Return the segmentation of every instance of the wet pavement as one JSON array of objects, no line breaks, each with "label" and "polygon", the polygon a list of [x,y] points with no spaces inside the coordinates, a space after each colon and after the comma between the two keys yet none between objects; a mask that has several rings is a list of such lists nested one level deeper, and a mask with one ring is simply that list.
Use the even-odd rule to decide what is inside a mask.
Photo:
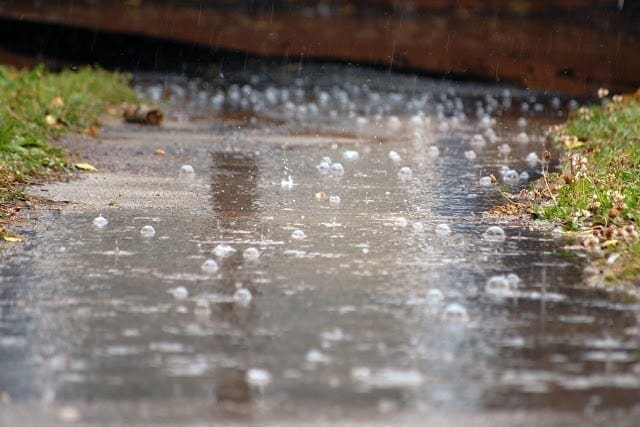
[{"label": "wet pavement", "polygon": [[312,73],[248,74],[231,83],[222,78],[211,82],[138,75],[138,90],[168,104],[168,122],[159,129],[109,123],[97,141],[71,137],[65,144],[85,153],[103,172],[66,183],[32,188],[32,193],[59,201],[55,208],[32,211],[24,225],[25,247],[3,259],[0,281],[0,390],[4,402],[0,425],[28,419],[34,424],[85,422],[89,424],[172,423],[358,424],[384,425],[467,424],[472,416],[478,425],[598,423],[606,415],[621,425],[633,425],[640,391],[638,304],[586,285],[583,275],[585,255],[570,248],[575,243],[547,225],[485,214],[504,199],[487,178],[492,174],[513,193],[540,174],[545,126],[562,119],[568,100],[516,90],[450,83],[339,67]]}]

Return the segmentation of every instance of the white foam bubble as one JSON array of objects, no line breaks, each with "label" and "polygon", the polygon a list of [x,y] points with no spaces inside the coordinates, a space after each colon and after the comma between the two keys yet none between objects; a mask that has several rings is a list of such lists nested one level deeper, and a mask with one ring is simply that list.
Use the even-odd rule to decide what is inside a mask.
[{"label": "white foam bubble", "polygon": [[246,261],[255,262],[259,260],[260,256],[260,252],[257,248],[253,247],[248,247],[250,248],[246,248],[243,252],[243,257]]},{"label": "white foam bubble", "polygon": [[291,235],[291,238],[295,240],[303,240],[307,237],[303,230],[297,229],[298,230],[294,230]]},{"label": "white foam bubble", "polygon": [[450,234],[451,232],[450,228],[447,224],[441,223],[436,226],[435,231],[436,235],[441,236],[446,236]]},{"label": "white foam bubble", "polygon": [[188,291],[185,287],[181,286],[168,290],[167,292],[173,295],[175,299],[180,300],[184,300],[189,297],[188,296]]},{"label": "white foam bubble", "polygon": [[406,166],[401,168],[400,168],[397,174],[398,178],[403,181],[405,181],[411,178],[412,176],[412,169]]}]

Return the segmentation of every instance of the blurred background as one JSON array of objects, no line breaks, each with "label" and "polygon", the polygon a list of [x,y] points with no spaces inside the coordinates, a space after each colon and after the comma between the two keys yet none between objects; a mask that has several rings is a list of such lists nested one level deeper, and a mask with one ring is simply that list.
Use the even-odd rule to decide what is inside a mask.
[{"label": "blurred background", "polygon": [[607,87],[617,92],[635,90],[640,82],[640,0],[425,0],[404,1],[384,0],[343,0],[321,1],[282,0],[171,1],[147,0],[60,0],[55,2],[35,1],[0,1],[0,62],[22,66],[42,62],[54,67],[86,63],[134,71],[151,70],[195,71],[216,76],[231,62],[242,66],[259,60],[301,66],[310,61],[325,61],[362,64],[379,68],[463,80],[509,83],[528,88],[557,90],[576,95],[593,95],[599,87]]}]

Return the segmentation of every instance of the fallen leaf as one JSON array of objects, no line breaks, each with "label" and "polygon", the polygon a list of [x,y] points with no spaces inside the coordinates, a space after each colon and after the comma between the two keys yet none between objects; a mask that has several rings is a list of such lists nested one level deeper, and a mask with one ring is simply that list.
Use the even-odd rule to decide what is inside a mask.
[{"label": "fallen leaf", "polygon": [[617,245],[619,242],[618,240],[612,239],[610,240],[608,240],[603,243],[602,242],[602,247],[605,248]]},{"label": "fallen leaf", "polygon": [[51,126],[53,126],[57,124],[57,118],[52,115],[48,114],[50,115],[46,115],[45,118],[46,123],[50,125]]},{"label": "fallen leaf", "polygon": [[98,172],[98,169],[96,168],[92,165],[88,163],[75,163],[74,166],[77,169],[85,171],[94,172]]},{"label": "fallen leaf", "polygon": [[165,156],[166,154],[164,150],[162,149],[158,149],[154,151],[154,155],[159,156]]},{"label": "fallen leaf", "polygon": [[98,131],[98,127],[94,124],[91,125],[84,129],[84,133],[92,137],[95,137]]},{"label": "fallen leaf", "polygon": [[23,241],[21,238],[14,236],[5,235],[2,237],[4,241],[11,242],[21,242]]}]

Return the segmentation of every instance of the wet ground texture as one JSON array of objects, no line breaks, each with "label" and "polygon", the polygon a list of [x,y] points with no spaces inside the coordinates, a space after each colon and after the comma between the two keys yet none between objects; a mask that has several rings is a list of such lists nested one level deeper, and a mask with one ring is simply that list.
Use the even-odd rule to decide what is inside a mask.
[{"label": "wet ground texture", "polygon": [[29,212],[21,231],[27,240],[22,251],[9,252],[3,260],[0,281],[0,390],[5,406],[0,424],[28,419],[35,423],[196,423],[200,422],[298,424],[303,422],[373,424],[467,424],[472,415],[479,425],[595,423],[600,414],[615,414],[618,423],[632,425],[640,392],[638,304],[614,298],[583,283],[584,255],[568,248],[574,243],[547,225],[487,215],[491,206],[505,202],[489,178],[492,173],[507,191],[516,192],[540,175],[545,127],[564,118],[576,101],[509,88],[455,84],[346,67],[319,66],[301,71],[291,68],[248,72],[207,80],[150,75],[136,76],[137,88],[142,94],[167,105],[167,122],[158,129],[109,122],[97,140],[70,138],[65,144],[84,153],[102,172],[67,183],[32,188],[31,193],[58,201],[53,207]]}]

